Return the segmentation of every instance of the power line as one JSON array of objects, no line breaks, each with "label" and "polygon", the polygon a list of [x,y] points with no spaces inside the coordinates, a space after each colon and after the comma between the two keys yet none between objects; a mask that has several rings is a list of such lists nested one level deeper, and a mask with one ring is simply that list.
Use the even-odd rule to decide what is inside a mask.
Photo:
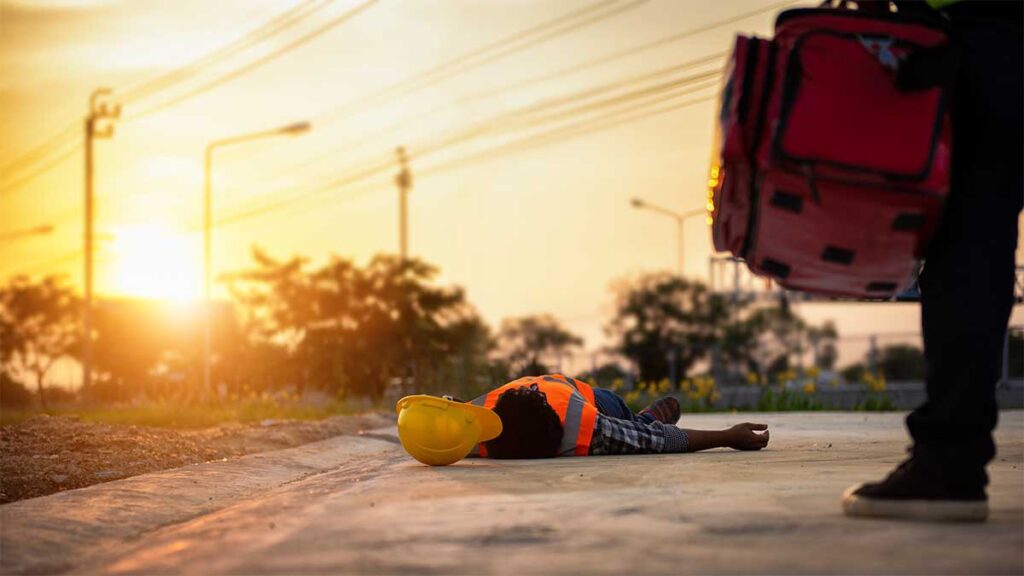
[{"label": "power line", "polygon": [[[311,191],[277,200],[258,207],[228,216],[217,221],[218,225],[230,222],[236,222],[284,208],[291,204],[298,198],[307,198],[320,195],[342,187],[386,173],[393,167],[393,162],[389,157],[359,171],[335,179]],[[409,157],[419,159],[486,135],[494,135],[501,132],[494,127],[511,116],[524,115],[539,109],[532,106],[529,110],[507,113],[496,119],[490,119],[479,123],[473,127],[454,133],[434,143],[417,148]],[[633,99],[641,98],[685,86],[696,81],[712,79],[715,77],[702,74],[600,101],[578,107],[563,114],[563,118],[625,103]],[[503,131],[514,131],[526,129],[552,122],[552,114],[547,116],[513,125]],[[697,89],[710,87],[710,83]],[[560,98],[555,104],[562,104]]]},{"label": "power line", "polygon": [[[470,96],[451,103],[435,107],[424,113],[410,117],[358,139],[359,144],[364,146],[394,133],[404,127],[421,122],[440,111],[462,105],[493,94],[493,89]],[[714,54],[655,71],[650,73],[632,77],[624,81],[617,81],[593,88],[594,92],[603,92],[619,86],[624,82],[636,82],[653,77],[696,67],[714,62],[725,56],[727,52],[719,52]],[[340,150],[347,150],[351,143],[346,144],[335,148],[324,154],[288,167],[283,171],[294,171],[313,165],[328,158],[336,158]]]},{"label": "power line", "polygon": [[246,50],[284,31],[333,3],[336,0],[304,0],[295,6],[286,10],[250,31],[242,37],[223,46],[187,64],[119,92],[115,94],[121,102],[127,103],[143,99],[189,79],[203,70]]},{"label": "power line", "polygon": [[[594,66],[633,54],[677,40],[687,35],[693,34],[749,17],[753,15],[773,9],[775,5],[763,9],[747,13],[727,20],[714,23],[703,27],[678,34],[636,47],[595,59],[579,65],[573,66],[573,71]],[[357,182],[390,169],[392,162],[388,160],[358,172],[350,177],[335,180],[331,182],[331,186],[344,186],[351,182]],[[525,80],[513,85],[517,87],[553,78],[562,73],[571,73],[572,70],[565,69]],[[236,215],[228,217],[238,221],[248,218],[241,218]],[[430,173],[442,170],[436,167],[429,167]],[[485,97],[485,93],[478,93],[474,96],[480,98]],[[709,61],[718,55],[713,55],[705,58]],[[791,4],[791,2],[779,3],[782,4]],[[488,93],[493,94],[493,89]],[[609,4],[605,3],[599,7]]]},{"label": "power line", "polygon": [[[363,144],[395,131],[406,125],[421,121],[441,110],[489,97],[511,89],[516,89],[566,76],[686,39],[695,35],[738,22],[783,7],[800,4],[791,0],[787,0],[670,35],[648,43],[611,53],[588,61],[524,80],[504,87],[477,92],[448,105],[440,106],[373,133],[369,136],[358,141]],[[472,53],[462,55],[444,64],[404,82],[393,85],[349,103],[327,115],[329,117],[336,117],[363,103],[377,106],[382,98],[394,95],[400,96],[420,87],[415,84],[447,73],[470,60],[475,55],[519,41],[543,29],[558,25],[581,14],[574,12],[486,46]],[[291,166],[289,170],[305,167],[327,158],[334,157],[348,146],[343,145],[332,149],[312,160]],[[724,55],[725,51],[705,57],[708,62]],[[593,8],[598,9],[610,4],[606,3]]]},{"label": "power line", "polygon": [[[643,110],[653,105],[714,86],[708,83],[689,87],[677,81],[669,84],[673,87],[684,86],[684,90],[677,90],[634,106],[615,110],[600,117],[581,121],[541,133],[532,135],[460,158],[425,168],[418,172],[422,175],[434,174],[459,168],[468,164],[486,161],[497,156],[517,153],[531,149],[573,139],[591,133],[608,129],[631,122],[713,100],[716,96],[712,95],[650,110]],[[310,197],[341,188],[394,168],[391,159],[385,162],[332,182],[305,196]],[[247,212],[228,216],[217,221],[216,225],[221,226],[250,219],[294,206],[293,199]],[[82,256],[78,251],[43,263],[23,272],[31,274],[73,261]],[[644,96],[657,93],[649,88],[638,92]],[[440,150],[442,146],[436,145],[421,156]],[[615,105],[626,101],[621,96],[615,98]],[[591,110],[597,108],[591,104],[586,107]]]},{"label": "power line", "polygon": [[[301,4],[282,13],[251,31],[242,38],[218,49],[190,63],[124,91],[124,100],[131,101],[144,99],[198,74],[203,69],[257,44],[293,26],[336,0],[307,0]],[[53,168],[69,157],[82,146],[75,138],[80,127],[79,122],[72,122],[59,132],[20,157],[5,163],[0,171],[7,179],[19,171],[31,167],[52,154],[64,143],[74,142],[74,150],[65,151],[59,158],[51,160],[30,174],[2,187],[5,191],[10,192]]]},{"label": "power line", "polygon": [[4,189],[8,192],[12,192],[27,183],[47,172],[66,161],[79,152],[81,148],[81,143],[66,147],[65,151],[57,156],[52,157],[49,161],[41,165],[34,170],[11,183],[4,185]]},{"label": "power line", "polygon": [[127,122],[138,120],[179,104],[184,101],[205,93],[242,76],[283,56],[348,21],[378,2],[380,0],[367,0],[358,6],[329,21],[325,24],[281,47],[241,67],[213,79],[193,89],[168,100],[164,101],[126,119]]},{"label": "power line", "polygon": [[[588,99],[637,84],[680,72],[716,61],[711,57],[702,57],[624,79],[545,99],[525,107],[496,115],[477,123],[473,127],[459,131],[454,131],[440,141],[431,145],[430,148],[440,148],[449,147],[473,138],[508,130],[515,126],[524,126],[524,121],[529,120],[530,116],[547,112],[549,118],[559,113],[553,111],[567,104],[577,101]],[[371,167],[336,179],[340,183],[349,183],[353,178],[357,181],[389,170],[393,163],[389,154],[388,158],[375,163]],[[692,75],[679,80],[680,85],[717,78],[720,72],[715,70]],[[57,223],[73,218],[80,212],[79,208],[70,210],[58,217]],[[303,162],[284,171],[299,171],[309,163]],[[421,157],[432,150],[421,148],[416,157]],[[542,117],[529,121],[533,124],[549,121]],[[609,104],[603,101],[591,105],[599,108]],[[288,200],[272,202],[274,206],[285,204]],[[656,90],[673,87],[675,82],[668,86],[652,88]]]},{"label": "power line", "polygon": [[[502,131],[518,131],[547,124],[573,116],[599,111],[604,108],[619,106],[635,100],[658,95],[665,92],[684,88],[677,96],[713,86],[714,82],[698,86],[689,90],[685,89],[689,85],[710,80],[715,81],[719,73],[715,72],[698,74],[582,105],[556,115],[552,113],[529,120],[530,114],[564,105],[569,98],[563,97],[550,100],[523,110],[513,111],[479,123],[472,127],[456,132],[433,143],[413,150],[409,157],[419,160],[445,149],[450,148],[483,136],[499,134],[502,130],[495,128],[513,117],[519,116],[526,118]],[[310,191],[284,198],[218,219],[217,225],[236,222],[282,209],[292,204],[299,198],[306,199],[324,194],[336,189],[386,173],[393,168],[393,162],[389,157],[357,172],[340,177]],[[580,98],[585,99],[593,95],[592,90],[584,90]]]},{"label": "power line", "polygon": [[[389,160],[383,160],[374,165],[354,173],[343,176],[313,190],[309,191],[224,217],[217,221],[217,225],[233,223],[245,220],[291,207],[298,200],[307,200],[320,195],[326,194],[376,176],[388,173],[393,167],[393,163]],[[446,148],[451,147],[478,136],[468,132],[464,137],[454,138],[426,147],[412,156],[422,158]],[[713,87],[711,83],[668,95],[674,97],[698,90]],[[677,88],[678,84],[673,84],[666,87],[659,87],[659,91],[668,88]],[[636,96],[649,96],[652,91],[644,91]],[[654,102],[660,101],[665,98],[660,98]],[[622,103],[617,101],[611,104],[617,104]]]},{"label": "power line", "polygon": [[[399,98],[416,90],[422,89],[457,74],[463,73],[516,52],[527,49],[547,40],[576,30],[640,6],[649,0],[636,0],[625,5],[613,6],[620,0],[604,0],[606,1],[570,12],[462,54],[446,62],[407,79],[387,86],[374,92],[355,99],[325,114],[320,115],[315,121],[318,126],[323,126],[359,111],[365,111],[367,107],[374,107],[394,98]],[[607,7],[611,9],[601,13]]]},{"label": "power line", "polygon": [[[588,127],[586,121],[540,134],[528,137],[450,161],[418,170],[417,174],[424,176],[454,170],[469,164],[484,162],[498,156],[520,153],[532,149],[570,140],[588,134],[613,128],[621,125],[715,100],[718,95],[709,95],[681,103],[631,114],[623,114],[631,110],[622,111],[609,114],[602,118],[603,122],[592,122]],[[280,206],[251,211],[247,214],[226,217],[217,222],[216,226],[223,226],[263,216],[286,209],[305,211],[319,206],[299,208],[292,203],[285,203]],[[363,178],[354,177],[343,183],[336,183],[334,188],[317,190],[317,193],[337,191],[340,185],[349,185]],[[362,189],[358,194],[379,190],[383,187],[375,184]],[[651,103],[647,103],[634,109],[646,108]],[[351,195],[346,198],[350,200],[356,195]]]},{"label": "power line", "polygon": [[[463,54],[432,70],[417,76],[406,82],[393,85],[392,87],[401,86],[408,88],[413,87],[411,83],[420,79],[428,79],[431,74],[439,72],[451,72],[464,65],[479,53],[498,48],[506,48],[515,42],[535,36],[539,32],[545,32],[549,34],[562,34],[566,32],[564,25],[568,22],[571,26],[578,27],[584,24],[589,24],[592,20],[584,20],[584,22],[571,22],[579,17],[589,15],[593,18],[606,18],[625,9],[632,9],[647,0],[642,0],[618,7],[613,11],[606,11],[595,14],[591,13],[614,3],[619,0],[608,0],[606,2],[562,15],[538,26],[521,32],[488,45],[476,51]],[[294,171],[310,164],[306,161],[287,169]],[[698,62],[685,65],[680,68],[687,68],[712,58],[701,58]],[[318,157],[322,159],[328,156]]]},{"label": "power line", "polygon": [[[330,122],[332,116],[344,115],[359,105],[374,106],[381,104],[388,97],[399,97],[443,80],[453,75],[462,73],[506,56],[514,52],[526,49],[554,37],[565,34],[640,6],[649,0],[637,0],[621,6],[612,6],[620,0],[606,0],[606,1],[568,13],[459,56],[409,79],[386,87],[381,90],[354,100],[328,114],[320,116],[316,121],[319,126]],[[600,12],[605,8],[610,6],[610,10]],[[515,47],[523,41],[527,42]]]},{"label": "power line", "polygon": [[42,143],[36,146],[20,157],[6,162],[0,169],[0,174],[3,174],[5,179],[10,177],[15,172],[30,166],[51,153],[52,149],[76,134],[81,127],[79,122],[72,122],[63,129]]},{"label": "power line", "polygon": [[[446,62],[409,78],[353,100],[317,119],[318,126],[349,115],[354,111],[364,111],[366,106],[376,107],[389,98],[396,98],[438,82],[458,73],[462,73],[516,52],[530,48],[549,39],[568,33],[640,6],[648,0],[636,0],[626,5],[614,6],[619,0],[608,0],[569,13],[462,54]],[[610,6],[611,10],[600,12]]]},{"label": "power line", "polygon": [[[634,114],[623,114],[622,111],[608,114],[604,122],[587,125],[582,123],[504,145],[464,158],[426,168],[417,172],[421,176],[451,170],[469,164],[489,159],[499,154],[517,153],[537,147],[573,139],[583,135],[605,130],[632,122],[699,104],[713,101],[718,97],[716,93],[676,104]],[[673,99],[684,93],[680,92],[657,100],[659,101]],[[641,108],[652,104],[647,102]]]},{"label": "power line", "polygon": [[[799,3],[792,0],[787,0],[725,19],[667,36],[660,39],[637,46],[618,51],[593,59],[572,65],[541,75],[525,79],[512,84],[475,93],[457,100],[456,104],[464,104],[484,98],[490,97],[510,89],[517,89],[555,79],[561,79],[565,77],[656,48],[677,42],[704,32],[725,26],[786,6],[794,5]],[[720,55],[724,56],[726,52],[720,52],[706,58],[714,58]]]}]

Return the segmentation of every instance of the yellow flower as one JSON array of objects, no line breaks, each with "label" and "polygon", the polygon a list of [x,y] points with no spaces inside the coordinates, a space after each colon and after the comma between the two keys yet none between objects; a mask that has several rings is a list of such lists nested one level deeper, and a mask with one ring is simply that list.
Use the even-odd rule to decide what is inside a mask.
[{"label": "yellow flower", "polygon": [[813,394],[816,390],[816,386],[813,381],[809,381],[804,384],[803,388],[803,392],[807,394]]},{"label": "yellow flower", "polygon": [[867,373],[864,377],[865,383],[869,389],[876,392],[880,392],[886,390],[886,382],[883,374],[875,375],[871,373]]},{"label": "yellow flower", "polygon": [[751,371],[746,374],[746,380],[748,384],[752,385],[760,383],[760,378],[759,374],[753,371]]}]

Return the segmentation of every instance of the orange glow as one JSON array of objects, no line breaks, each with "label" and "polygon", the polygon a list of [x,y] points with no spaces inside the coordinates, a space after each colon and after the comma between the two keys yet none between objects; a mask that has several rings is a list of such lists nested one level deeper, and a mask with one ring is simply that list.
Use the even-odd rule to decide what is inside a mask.
[{"label": "orange glow", "polygon": [[201,286],[199,270],[194,256],[185,237],[155,224],[145,224],[115,230],[113,250],[115,257],[114,289],[124,295],[181,302],[199,299]]}]

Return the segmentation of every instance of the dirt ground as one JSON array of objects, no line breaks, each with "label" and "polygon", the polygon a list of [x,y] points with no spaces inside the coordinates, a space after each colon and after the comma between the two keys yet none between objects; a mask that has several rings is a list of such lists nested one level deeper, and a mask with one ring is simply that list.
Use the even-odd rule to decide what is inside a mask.
[{"label": "dirt ground", "polygon": [[146,473],[198,463],[232,458],[248,454],[291,447],[343,434],[355,434],[362,430],[386,425],[394,419],[382,414],[337,416],[318,421],[266,421],[254,424],[226,424],[212,428],[196,430],[181,430],[139,426],[113,425],[81,421],[73,416],[37,416],[17,424],[0,426],[0,504],[36,497]]}]

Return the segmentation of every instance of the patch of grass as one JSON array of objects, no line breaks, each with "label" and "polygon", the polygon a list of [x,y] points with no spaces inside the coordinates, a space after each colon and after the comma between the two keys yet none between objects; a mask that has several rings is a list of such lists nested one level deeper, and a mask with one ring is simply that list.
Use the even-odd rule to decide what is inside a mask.
[{"label": "patch of grass", "polygon": [[774,391],[770,389],[766,389],[758,402],[757,411],[774,412],[797,411],[816,411],[824,409],[822,404],[811,396],[805,394],[792,392],[785,390]]},{"label": "patch of grass", "polygon": [[0,425],[16,424],[37,415],[45,413],[52,416],[73,415],[84,421],[121,425],[134,425],[186,429],[204,428],[226,423],[244,423],[259,422],[267,419],[284,420],[317,420],[336,415],[348,414],[356,412],[342,401],[336,401],[321,405],[314,405],[295,402],[281,402],[273,400],[256,399],[209,405],[158,402],[129,406],[64,406],[44,411],[40,410],[0,411]]},{"label": "patch of grass", "polygon": [[898,409],[888,396],[881,394],[874,394],[862,401],[855,404],[852,410],[856,411],[879,412],[896,411]]}]

